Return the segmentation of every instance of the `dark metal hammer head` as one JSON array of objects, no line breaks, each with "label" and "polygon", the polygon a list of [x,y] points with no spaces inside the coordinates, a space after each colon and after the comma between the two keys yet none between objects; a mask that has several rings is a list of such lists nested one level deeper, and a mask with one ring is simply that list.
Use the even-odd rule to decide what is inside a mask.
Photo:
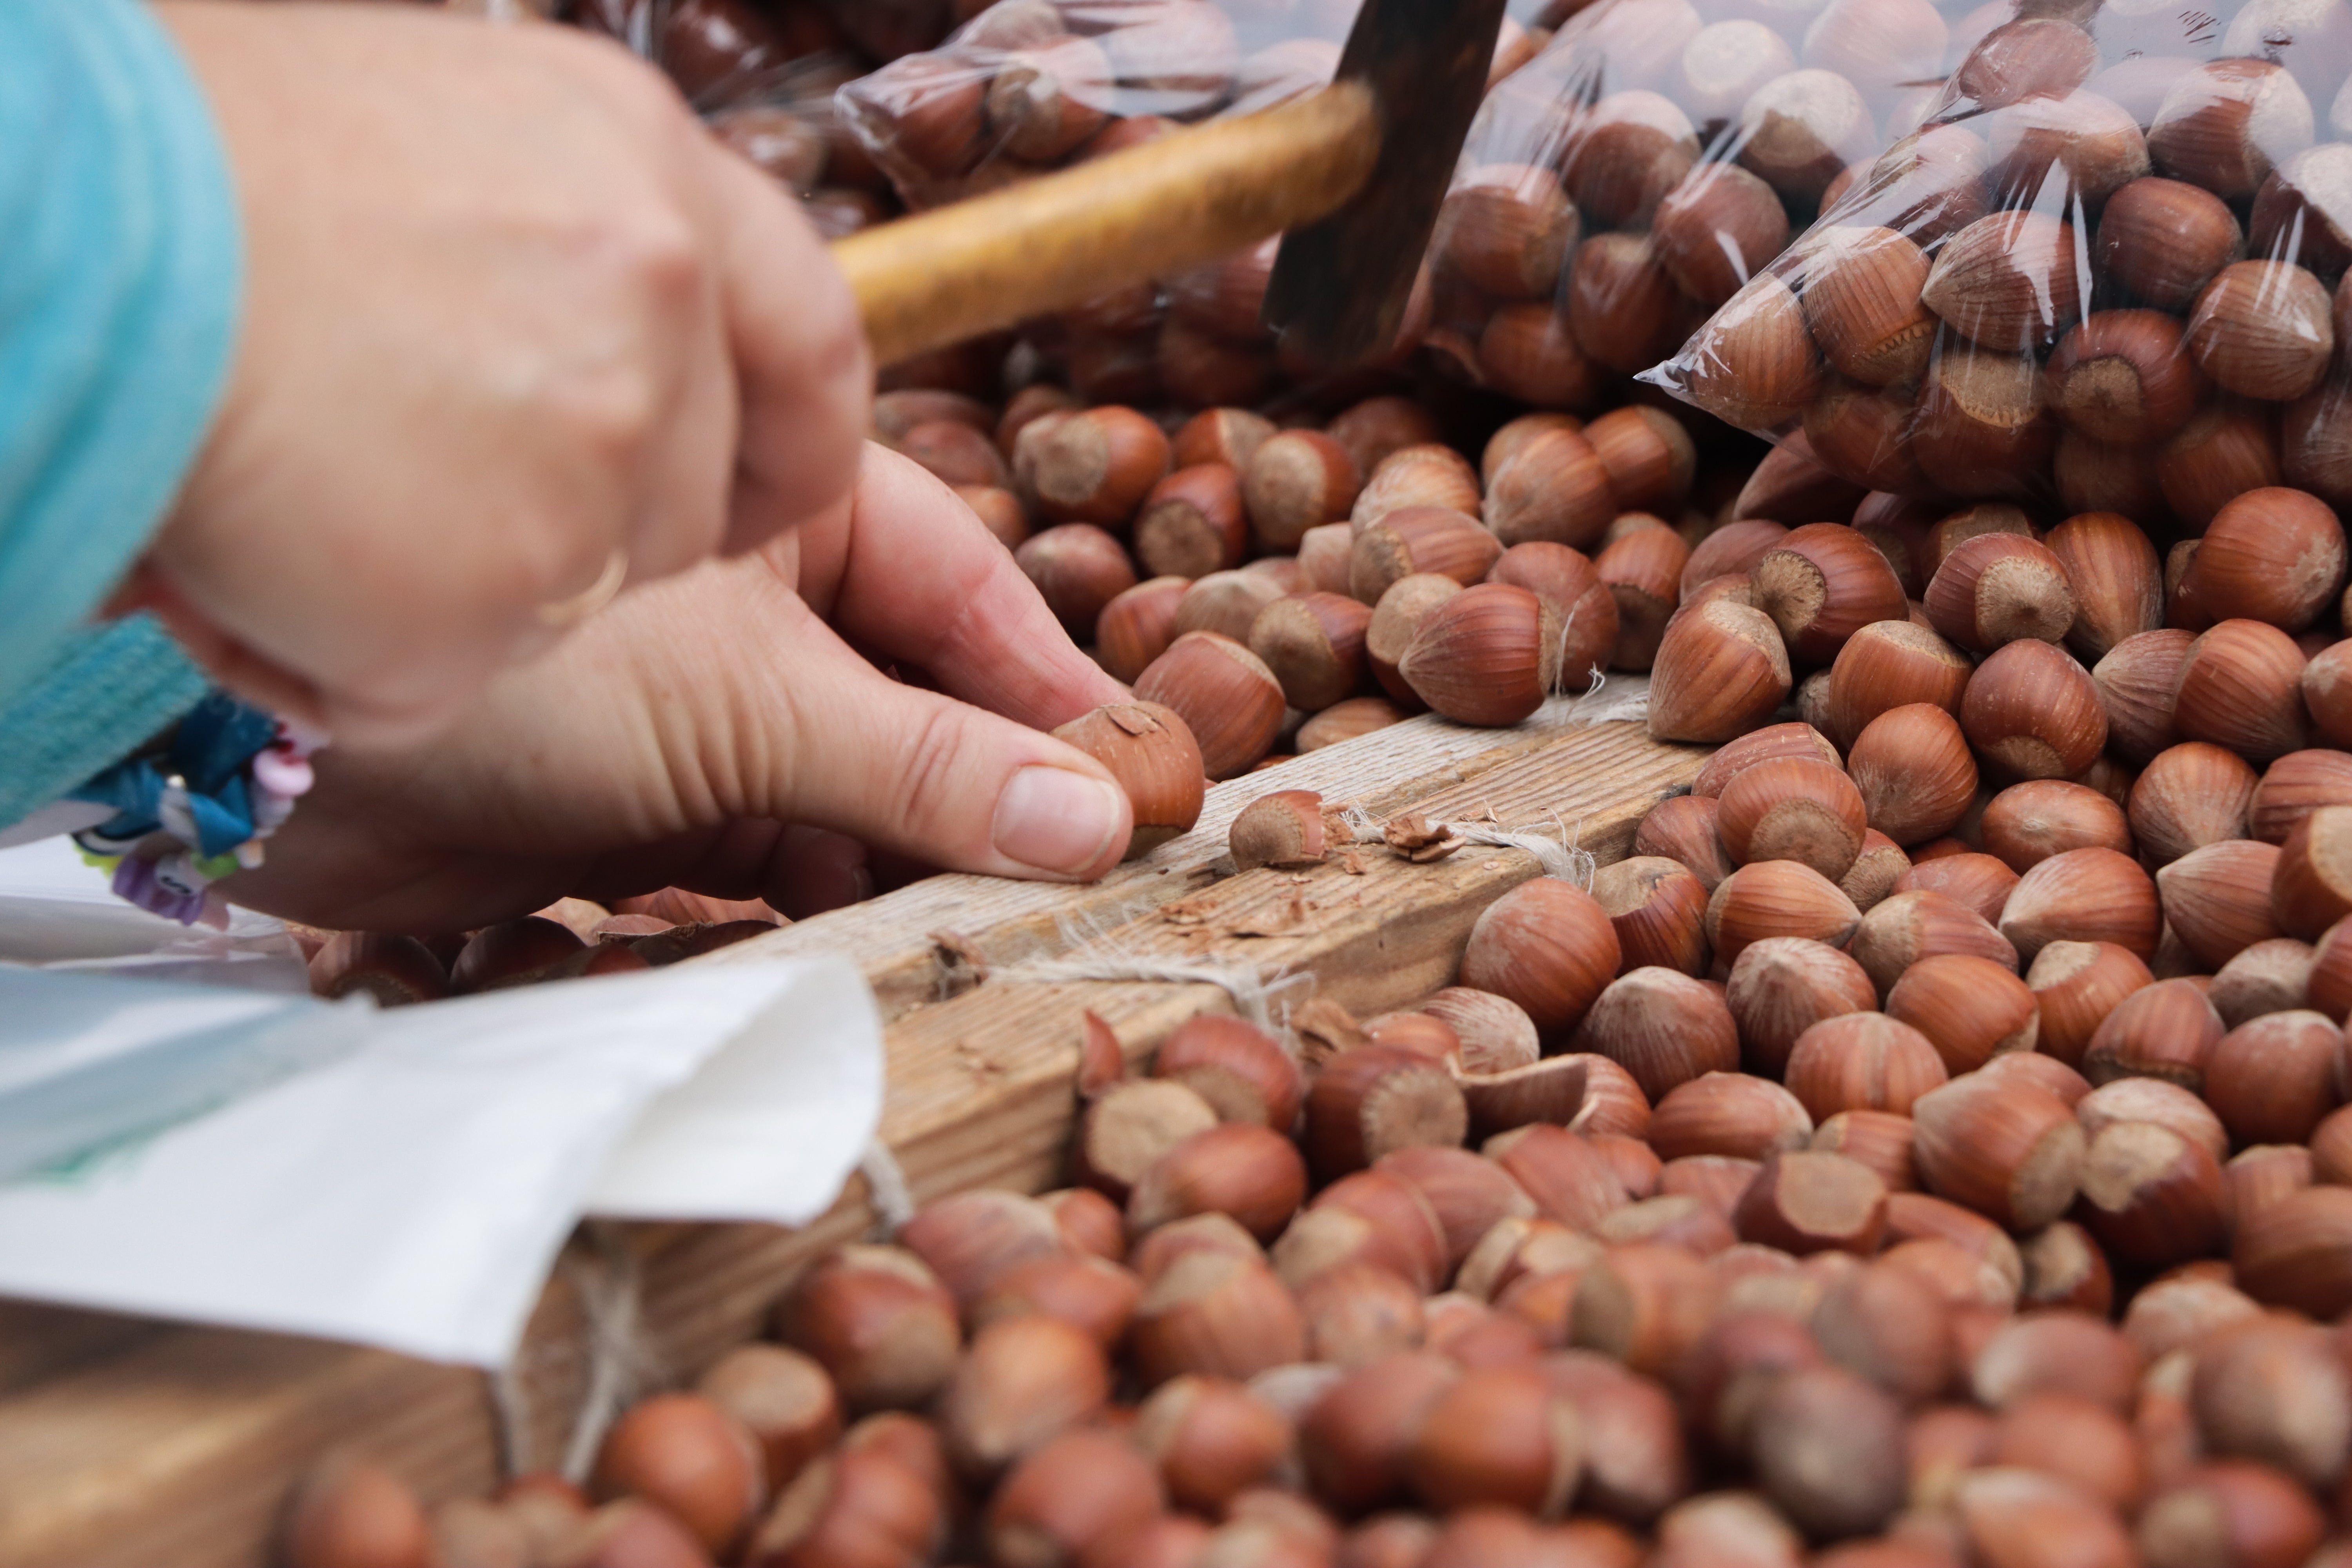
[{"label": "dark metal hammer head", "polygon": [[1292,350],[1317,363],[1341,366],[1376,354],[1392,343],[1468,131],[1483,97],[1505,10],[1505,0],[1365,0],[1339,67],[1337,80],[1361,82],[1371,93],[1381,138],[1377,163],[1362,188],[1332,216],[1287,234],[1281,245],[1264,307],[1264,319]]}]

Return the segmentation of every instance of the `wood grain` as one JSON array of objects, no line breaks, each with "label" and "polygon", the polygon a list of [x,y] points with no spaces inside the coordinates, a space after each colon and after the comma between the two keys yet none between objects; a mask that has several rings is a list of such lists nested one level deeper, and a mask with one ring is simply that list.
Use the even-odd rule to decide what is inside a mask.
[{"label": "wood grain", "polygon": [[[1427,866],[1367,851],[1360,876],[1333,864],[1307,873],[1219,874],[1224,822],[1259,793],[1297,786],[1367,801],[1380,816],[1405,808],[1520,824],[1558,816],[1604,863],[1624,854],[1642,813],[1696,775],[1703,752],[1653,743],[1631,723],[1579,727],[1560,703],[1522,731],[1497,735],[1419,720],[1218,788],[1200,829],[1097,889],[1052,889],[947,877],[781,931],[755,945],[769,952],[851,951],[893,997],[884,1134],[919,1200],[981,1184],[1034,1190],[1055,1184],[1076,1103],[1070,1079],[1084,1011],[1109,1021],[1131,1057],[1142,1057],[1186,1016],[1232,1005],[1218,987],[1153,983],[1023,983],[1019,965],[1044,955],[1083,963],[1202,958],[1311,976],[1318,991],[1362,1014],[1398,1005],[1448,982],[1478,910],[1538,869],[1525,851],[1472,848]],[[352,1444],[384,1458],[434,1498],[480,1489],[497,1474],[499,1455],[486,1379],[382,1352],[216,1330],[168,1330],[0,1401],[0,1561],[16,1568],[243,1568],[265,1561],[268,1532],[289,1480],[328,1444]],[[639,1377],[647,1388],[678,1381],[759,1329],[773,1299],[809,1259],[872,1224],[859,1181],[830,1213],[800,1232],[749,1225],[613,1227],[643,1278]],[[606,1265],[576,1238],[539,1306],[520,1366],[528,1415],[518,1458],[527,1466],[553,1462],[585,1382],[578,1273]],[[926,932],[951,924],[987,955],[997,977],[940,1001],[942,967]]]},{"label": "wood grain", "polygon": [[1380,153],[1380,136],[1370,90],[1360,82],[1342,82],[1276,109],[1195,128],[979,197],[862,231],[835,243],[831,249],[857,301],[877,363],[887,364],[1085,301],[1116,289],[1205,264],[1334,211],[1360,188]]}]

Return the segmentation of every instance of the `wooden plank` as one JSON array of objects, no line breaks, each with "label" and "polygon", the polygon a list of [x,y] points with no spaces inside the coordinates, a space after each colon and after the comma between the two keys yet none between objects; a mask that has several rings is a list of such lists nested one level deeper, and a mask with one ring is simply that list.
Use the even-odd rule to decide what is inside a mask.
[{"label": "wooden plank", "polygon": [[857,958],[887,1019],[943,998],[949,974],[929,932],[953,929],[999,966],[1054,956],[1063,952],[1067,927],[1120,925],[1150,909],[1199,889],[1201,875],[1226,858],[1226,836],[1233,817],[1247,804],[1273,789],[1307,789],[1358,802],[1382,817],[1540,750],[1590,724],[1590,715],[1645,699],[1647,678],[1613,677],[1605,691],[1589,700],[1553,699],[1521,726],[1504,731],[1466,728],[1427,715],[1211,788],[1195,829],[1091,886],[1081,888],[946,874],[712,955],[707,962],[737,963],[815,952],[850,952]]},{"label": "wooden plank", "polygon": [[[1704,753],[1651,743],[1633,724],[1551,728],[1499,737],[1422,721],[1220,787],[1200,830],[1120,877],[1121,889],[1055,889],[945,878],[786,931],[761,944],[772,952],[814,952],[829,928],[895,995],[884,1135],[919,1199],[981,1184],[1037,1189],[1055,1181],[1075,1102],[1069,1082],[1082,1011],[1094,1009],[1140,1055],[1186,1016],[1231,1004],[1214,986],[1101,982],[1032,984],[1002,973],[1034,957],[1218,960],[1312,974],[1321,992],[1362,1013],[1396,1005],[1447,982],[1477,910],[1538,868],[1523,851],[1471,848],[1426,867],[1371,852],[1360,877],[1339,868],[1211,878],[1232,813],[1268,788],[1309,787],[1369,803],[1379,816],[1412,805],[1440,816],[1526,822],[1557,814],[1604,863],[1622,854],[1642,813],[1696,774]],[[436,1497],[480,1489],[496,1471],[497,1443],[485,1379],[389,1354],[269,1336],[177,1329],[0,1403],[0,1562],[26,1568],[255,1565],[289,1479],[327,1443],[363,1445]],[[871,1224],[861,1182],[828,1215],[797,1233],[754,1226],[643,1226],[619,1233],[642,1277],[638,1372],[647,1387],[680,1379],[758,1330],[771,1302],[807,1260]],[[596,1267],[596,1254],[575,1241],[535,1315],[521,1363],[525,1463],[553,1463],[585,1383],[585,1325],[572,1269]],[[1001,977],[939,1002],[942,969],[927,932],[950,924],[986,952]]]}]

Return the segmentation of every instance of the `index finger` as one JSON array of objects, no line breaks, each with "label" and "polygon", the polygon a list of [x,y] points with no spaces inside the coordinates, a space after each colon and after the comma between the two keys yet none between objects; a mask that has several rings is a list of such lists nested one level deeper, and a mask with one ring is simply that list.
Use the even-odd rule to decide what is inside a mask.
[{"label": "index finger", "polygon": [[728,342],[734,358],[741,402],[740,435],[726,547],[730,553],[749,550],[838,500],[855,483],[872,404],[872,366],[854,299],[816,230],[798,207],[770,178],[731,151],[706,139],[704,148],[715,198],[719,279]]},{"label": "index finger", "polygon": [[923,668],[951,695],[1034,727],[1046,730],[1131,695],[1076,647],[1009,552],[947,486],[909,459],[877,446],[869,447],[850,510],[830,619],[850,639]]}]

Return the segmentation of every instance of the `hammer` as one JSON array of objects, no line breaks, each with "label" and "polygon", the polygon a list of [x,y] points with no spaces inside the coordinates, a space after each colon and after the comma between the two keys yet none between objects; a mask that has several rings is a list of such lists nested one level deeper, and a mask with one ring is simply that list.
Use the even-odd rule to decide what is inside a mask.
[{"label": "hammer", "polygon": [[1215,260],[1284,231],[1263,316],[1290,348],[1316,363],[1343,366],[1391,344],[1463,142],[1481,100],[1506,0],[1365,0],[1331,86],[1269,110],[1201,126],[986,195],[851,235],[831,247],[856,297],[877,364],[887,364],[1139,282]]}]

